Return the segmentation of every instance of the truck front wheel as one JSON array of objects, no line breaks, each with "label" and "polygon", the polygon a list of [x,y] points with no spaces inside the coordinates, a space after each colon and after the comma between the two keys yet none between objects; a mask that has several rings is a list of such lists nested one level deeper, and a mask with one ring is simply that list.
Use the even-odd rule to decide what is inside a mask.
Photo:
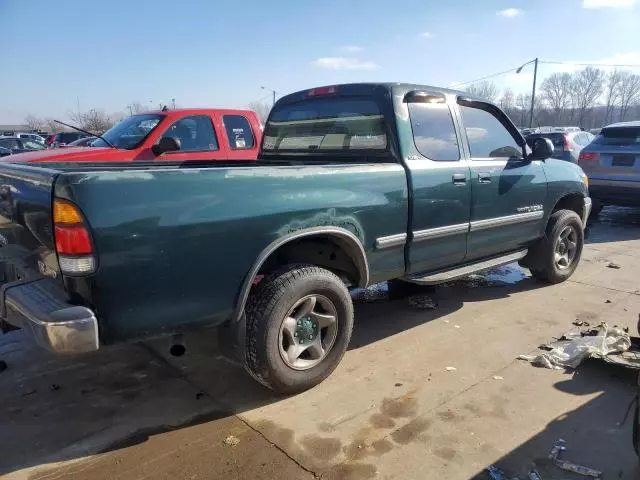
[{"label": "truck front wheel", "polygon": [[524,262],[528,266],[534,277],[549,283],[559,283],[564,281],[572,275],[580,261],[584,240],[584,232],[581,219],[576,212],[569,210],[558,210],[552,214],[547,225],[546,234],[536,245],[532,246]]},{"label": "truck front wheel", "polygon": [[245,367],[254,378],[267,387],[280,393],[289,394],[300,392],[315,386],[326,378],[338,365],[348,346],[353,326],[353,307],[350,295],[344,283],[334,274],[326,269],[309,265],[292,265],[264,277],[250,297],[246,310],[246,322]]}]

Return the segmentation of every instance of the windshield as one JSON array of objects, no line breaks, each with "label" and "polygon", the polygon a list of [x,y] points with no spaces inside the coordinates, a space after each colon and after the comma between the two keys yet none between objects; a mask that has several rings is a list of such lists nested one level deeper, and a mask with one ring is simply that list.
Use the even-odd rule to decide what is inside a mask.
[{"label": "windshield", "polygon": [[[164,117],[163,115],[151,114],[145,114],[141,115],[135,115],[125,119],[107,131],[101,136],[118,149],[133,149],[138,147],[147,137],[160,122]],[[103,139],[98,138],[93,142],[92,146],[97,147],[110,147]]]},{"label": "windshield", "polygon": [[383,115],[375,101],[368,99],[356,99],[334,98],[332,99],[315,99],[277,107],[269,118],[264,131],[263,151],[298,151],[339,150],[344,151],[359,150],[385,150],[387,146],[387,139]]},{"label": "windshield", "polygon": [[640,145],[640,127],[616,127],[614,128],[607,128],[603,129],[593,142],[594,144],[603,145],[628,146]]}]

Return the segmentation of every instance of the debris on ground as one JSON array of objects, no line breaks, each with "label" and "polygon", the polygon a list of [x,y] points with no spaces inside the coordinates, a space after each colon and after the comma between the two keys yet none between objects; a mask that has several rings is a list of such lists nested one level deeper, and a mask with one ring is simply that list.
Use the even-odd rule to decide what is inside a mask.
[{"label": "debris on ground", "polygon": [[227,446],[235,447],[236,446],[240,443],[240,439],[234,435],[230,435],[224,439],[223,442],[224,445]]},{"label": "debris on ground", "polygon": [[609,268],[616,269],[620,269],[621,267],[621,266],[615,263],[611,262],[606,266]]},{"label": "debris on ground", "polygon": [[574,327],[575,326],[590,326],[590,324],[586,321],[577,320],[573,322]]},{"label": "debris on ground", "polygon": [[619,327],[609,327],[606,323],[602,323],[596,328],[580,332],[569,332],[562,336],[560,340],[552,343],[552,350],[544,353],[531,355],[519,355],[518,359],[529,361],[533,365],[551,369],[570,368],[576,368],[584,359],[593,357],[598,358],[604,358],[609,354],[626,352],[631,346],[631,340],[629,334]]},{"label": "debris on ground", "polygon": [[504,377],[498,375],[494,375],[493,378],[495,380],[504,380]]},{"label": "debris on ground", "polygon": [[49,387],[50,390],[52,391],[56,391],[60,389],[60,386],[56,384],[51,384]]},{"label": "debris on ground", "polygon": [[195,393],[197,394],[195,395],[197,400],[205,396],[207,394],[203,391],[201,390]]},{"label": "debris on ground", "polygon": [[612,301],[608,299],[604,302],[607,304],[611,304],[612,302]]},{"label": "debris on ground", "polygon": [[554,444],[547,458],[539,459],[534,460],[530,466],[526,469],[525,477],[507,475],[504,471],[494,465],[490,465],[486,470],[492,480],[564,480],[575,479],[576,475],[596,479],[602,479],[602,472],[598,470],[585,466],[576,464],[560,458],[563,452],[567,449],[565,440],[559,439]]},{"label": "debris on ground", "polygon": [[437,305],[431,297],[427,295],[423,295],[419,294],[420,295],[414,295],[408,298],[408,302],[410,306],[416,309],[425,310],[431,310],[436,309]]},{"label": "debris on ground", "polygon": [[0,361],[0,372],[1,372],[7,369],[8,367],[7,363],[5,361],[1,360]]},{"label": "debris on ground", "polygon": [[445,370],[449,372],[453,372],[457,370],[456,367],[451,366],[447,366],[446,368],[445,366]]}]

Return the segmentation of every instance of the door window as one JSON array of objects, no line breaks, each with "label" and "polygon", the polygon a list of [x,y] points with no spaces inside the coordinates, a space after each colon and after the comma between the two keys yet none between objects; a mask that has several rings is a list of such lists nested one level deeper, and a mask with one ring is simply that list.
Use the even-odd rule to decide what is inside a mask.
[{"label": "door window", "polygon": [[244,116],[238,115],[223,115],[223,122],[226,132],[230,147],[233,149],[249,149],[254,147],[254,137],[249,122]]},{"label": "door window", "polygon": [[10,138],[6,138],[4,139],[0,139],[0,146],[11,149],[18,149],[21,147],[18,143],[17,139]]},{"label": "door window", "polygon": [[447,104],[416,103],[409,103],[408,105],[415,146],[422,155],[432,160],[441,161],[456,161],[460,159],[459,145],[455,130],[451,113]]},{"label": "door window", "polygon": [[173,123],[166,131],[162,137],[172,137],[179,140],[180,146],[179,152],[189,152],[212,151],[218,150],[218,144],[212,122],[210,117],[206,115],[197,115],[182,118]]},{"label": "door window", "polygon": [[460,105],[460,109],[472,158],[501,158],[522,157],[522,148],[513,136],[501,122],[498,118],[488,111],[483,109],[464,105]]}]

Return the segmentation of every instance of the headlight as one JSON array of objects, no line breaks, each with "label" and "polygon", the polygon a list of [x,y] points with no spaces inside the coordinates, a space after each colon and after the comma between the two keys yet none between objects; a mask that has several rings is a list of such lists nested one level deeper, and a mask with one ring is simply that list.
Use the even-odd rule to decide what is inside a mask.
[{"label": "headlight", "polygon": [[581,175],[582,181],[588,189],[589,183],[589,181],[587,175],[583,172]]}]

